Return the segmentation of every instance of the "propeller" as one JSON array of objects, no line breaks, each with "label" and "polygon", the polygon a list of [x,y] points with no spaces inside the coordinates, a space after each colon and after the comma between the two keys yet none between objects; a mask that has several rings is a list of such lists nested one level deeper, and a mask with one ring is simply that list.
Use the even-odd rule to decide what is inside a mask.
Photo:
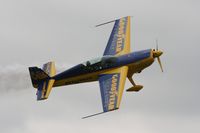
[{"label": "propeller", "polygon": [[160,59],[160,54],[161,56],[162,52],[158,50],[158,40],[156,38],[156,51],[159,55],[155,57],[157,58],[157,59],[162,72],[163,72],[163,69],[162,64]]},{"label": "propeller", "polygon": [[156,39],[156,51],[158,51],[158,39]]},{"label": "propeller", "polygon": [[161,61],[159,57],[157,57],[158,62],[160,66],[162,73],[163,71],[163,69]]}]

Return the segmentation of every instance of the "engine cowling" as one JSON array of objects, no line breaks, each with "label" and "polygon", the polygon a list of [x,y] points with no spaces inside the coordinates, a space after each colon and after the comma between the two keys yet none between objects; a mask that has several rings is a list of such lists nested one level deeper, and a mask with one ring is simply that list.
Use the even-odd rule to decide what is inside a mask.
[{"label": "engine cowling", "polygon": [[134,86],[126,90],[128,92],[132,92],[132,91],[136,92],[140,91],[143,87],[142,85],[138,85]]}]

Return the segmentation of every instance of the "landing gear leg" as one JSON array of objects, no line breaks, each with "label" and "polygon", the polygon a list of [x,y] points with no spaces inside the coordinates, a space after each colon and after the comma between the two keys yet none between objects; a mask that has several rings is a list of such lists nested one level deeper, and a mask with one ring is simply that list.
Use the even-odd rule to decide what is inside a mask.
[{"label": "landing gear leg", "polygon": [[134,82],[132,77],[128,77],[129,80],[133,86],[136,86],[135,82]]},{"label": "landing gear leg", "polygon": [[130,92],[134,91],[137,92],[141,90],[143,87],[142,85],[136,85],[135,82],[134,82],[132,77],[128,77],[129,80],[133,86],[133,87],[130,88],[125,91]]}]

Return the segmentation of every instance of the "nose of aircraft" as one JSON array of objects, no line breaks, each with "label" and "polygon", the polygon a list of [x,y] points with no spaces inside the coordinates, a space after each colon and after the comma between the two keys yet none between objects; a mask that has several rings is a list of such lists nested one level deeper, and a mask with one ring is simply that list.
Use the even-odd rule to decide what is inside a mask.
[{"label": "nose of aircraft", "polygon": [[153,57],[155,58],[160,56],[164,53],[163,52],[159,50],[157,51],[154,50],[153,53]]},{"label": "nose of aircraft", "polygon": [[153,58],[157,58],[159,64],[162,72],[163,72],[163,68],[161,63],[160,56],[164,53],[162,51],[157,49],[158,50],[153,49]]}]

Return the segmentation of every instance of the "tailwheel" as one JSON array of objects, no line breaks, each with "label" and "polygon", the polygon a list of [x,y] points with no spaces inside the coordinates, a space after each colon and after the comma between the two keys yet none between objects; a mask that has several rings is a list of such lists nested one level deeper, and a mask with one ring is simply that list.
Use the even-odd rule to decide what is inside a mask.
[{"label": "tailwheel", "polygon": [[133,87],[130,88],[125,91],[130,92],[134,91],[137,92],[141,90],[143,87],[142,85],[136,85],[132,78],[133,77],[128,77],[129,80],[133,86]]}]

